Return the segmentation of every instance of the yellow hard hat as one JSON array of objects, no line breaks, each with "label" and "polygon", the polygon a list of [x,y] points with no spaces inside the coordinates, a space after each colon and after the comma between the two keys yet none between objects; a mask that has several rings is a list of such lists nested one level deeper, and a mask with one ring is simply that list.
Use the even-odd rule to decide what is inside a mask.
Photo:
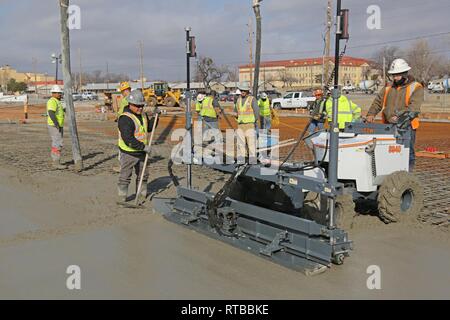
[{"label": "yellow hard hat", "polygon": [[131,89],[131,87],[129,83],[125,81],[126,82],[121,82],[120,84],[120,88],[119,86],[120,91],[125,91],[123,90]]}]

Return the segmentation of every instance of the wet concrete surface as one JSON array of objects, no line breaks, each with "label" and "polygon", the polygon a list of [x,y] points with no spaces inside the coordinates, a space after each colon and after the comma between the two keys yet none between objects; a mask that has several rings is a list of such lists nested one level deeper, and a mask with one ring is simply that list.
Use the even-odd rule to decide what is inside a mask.
[{"label": "wet concrete surface", "polygon": [[[450,237],[448,229],[441,229],[421,223],[385,225],[374,216],[357,216],[354,229],[348,230],[356,248],[343,266],[334,266],[325,273],[314,277],[309,277],[167,221],[153,211],[150,201],[143,210],[121,209],[115,203],[117,177],[110,170],[117,163],[112,139],[82,133],[83,154],[90,154],[85,163],[89,169],[81,173],[69,171],[55,172],[48,167],[48,156],[48,139],[45,128],[31,126],[19,131],[16,127],[1,128],[2,151],[0,158],[0,299],[35,298],[89,299],[110,298],[167,299],[285,299],[334,298],[351,299],[450,298]],[[162,145],[157,148],[151,165],[149,190],[152,197],[173,196],[175,191],[167,176],[167,156],[170,146]],[[226,177],[202,168],[194,168],[194,182],[201,189],[208,188],[216,192]],[[66,268],[71,265],[78,265],[81,269],[81,290],[68,291]],[[381,267],[381,290],[369,290],[365,284],[369,276],[366,271],[371,264]],[[22,152],[13,151],[12,145],[23,141]],[[185,168],[177,166],[175,174],[183,177]],[[71,158],[66,150],[65,159]]]},{"label": "wet concrete surface", "polygon": [[[90,298],[199,299],[245,299],[370,298],[450,298],[450,253],[447,241],[430,236],[426,228],[413,228],[409,230],[395,226],[378,227],[351,235],[355,243],[355,250],[343,266],[334,266],[324,274],[312,277],[308,277],[167,221],[158,214],[147,208],[145,212],[132,213],[143,217],[139,222],[124,221],[114,225],[94,226],[90,228],[0,245],[0,298],[60,298],[67,299]],[[1,211],[2,222],[5,217],[18,217],[12,225],[17,227],[11,232],[21,232],[35,229],[36,225],[26,208],[11,209]],[[78,265],[81,269],[81,290],[69,291],[66,286],[66,268],[71,265]],[[382,273],[382,290],[368,290],[366,284],[369,275],[365,271],[369,265],[379,265]],[[55,214],[51,206],[41,212],[39,199],[27,198],[27,203],[45,217]],[[22,196],[21,191],[13,190],[16,196]],[[1,238],[8,237],[10,233],[2,233]]]}]

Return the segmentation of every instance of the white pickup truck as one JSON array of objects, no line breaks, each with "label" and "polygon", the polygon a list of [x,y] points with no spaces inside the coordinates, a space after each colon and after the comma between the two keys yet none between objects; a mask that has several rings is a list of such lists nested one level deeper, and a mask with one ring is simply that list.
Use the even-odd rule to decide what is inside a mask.
[{"label": "white pickup truck", "polygon": [[311,93],[305,92],[289,92],[281,98],[273,99],[272,102],[272,107],[275,109],[285,109],[304,108],[308,108],[309,105],[313,103],[316,99]]}]

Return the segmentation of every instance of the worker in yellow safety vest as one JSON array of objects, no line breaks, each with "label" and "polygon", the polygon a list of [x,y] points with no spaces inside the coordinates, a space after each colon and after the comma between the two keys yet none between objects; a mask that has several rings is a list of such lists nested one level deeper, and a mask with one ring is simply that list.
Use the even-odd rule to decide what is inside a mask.
[{"label": "worker in yellow safety vest", "polygon": [[[356,122],[361,119],[361,109],[358,105],[353,102],[345,95],[341,95],[338,100],[338,125],[340,130],[344,130],[346,123]],[[333,118],[332,109],[333,103],[333,99],[330,97],[328,97],[325,103],[325,106],[328,117],[328,121],[331,122]]]},{"label": "worker in yellow safety vest", "polygon": [[125,204],[127,199],[128,189],[133,172],[136,171],[136,184],[137,184],[143,170],[145,170],[143,177],[143,187],[140,195],[136,195],[140,202],[144,201],[147,195],[147,187],[148,173],[144,167],[145,157],[150,151],[150,147],[148,144],[148,133],[153,126],[154,116],[150,120],[143,111],[145,104],[144,96],[140,90],[133,90],[128,97],[128,105],[123,111],[118,120],[118,132],[119,130],[118,146],[121,154],[120,161],[120,165],[121,169],[118,181],[118,204]]},{"label": "worker in yellow safety vest", "polygon": [[122,99],[120,100],[119,107],[117,113],[118,118],[121,114],[122,114],[125,107],[128,106],[128,102],[127,98],[131,92],[131,87],[129,83],[125,81],[126,82],[121,82],[120,85],[119,89],[122,95]]},{"label": "worker in yellow safety vest", "polygon": [[52,141],[51,148],[51,153],[52,165],[54,169],[58,170],[62,170],[68,167],[60,163],[61,152],[63,145],[63,132],[65,116],[65,112],[61,100],[63,91],[58,85],[54,85],[51,89],[51,98],[47,102],[47,120],[48,130]]},{"label": "worker in yellow safety vest", "polygon": [[[120,83],[119,89],[122,95],[117,112],[117,117],[116,121],[118,121],[119,117],[123,114],[124,110],[128,105],[128,102],[127,97],[130,95],[131,91],[131,87],[129,83],[125,81]],[[113,166],[112,170],[116,173],[120,173],[120,166]],[[121,155],[120,152],[120,148],[119,150],[118,157],[119,163],[120,165],[120,159]]]},{"label": "worker in yellow safety vest", "polygon": [[261,129],[266,130],[268,134],[268,132],[271,128],[271,119],[272,111],[271,104],[270,100],[268,96],[264,91],[261,95],[260,99],[258,100],[258,104],[260,116],[260,123]]},{"label": "worker in yellow safety vest", "polygon": [[211,92],[211,94],[203,97],[201,101],[200,109],[199,114],[204,124],[206,129],[219,129],[218,122],[219,115],[223,114],[223,110],[216,97],[215,92]]},{"label": "worker in yellow safety vest", "polygon": [[238,154],[238,159],[247,158],[250,163],[256,163],[256,132],[258,128],[257,120],[260,114],[258,104],[255,98],[251,95],[249,86],[245,84],[240,84],[238,88],[241,92],[240,97],[236,100],[235,110],[237,114],[238,129],[237,132],[238,142],[237,146]]},{"label": "worker in yellow safety vest", "polygon": [[[392,63],[388,72],[393,78],[393,82],[386,85],[378,94],[368,112],[366,118],[368,122],[374,122],[375,116],[381,112],[382,119],[383,123],[389,123],[394,124],[398,122],[398,116],[405,111],[410,111],[420,113],[421,106],[424,101],[424,88],[422,84],[416,81],[413,77],[409,75],[409,71],[412,69],[404,59],[395,59]],[[413,171],[415,164],[415,150],[416,130],[420,127],[419,119],[415,118],[411,122],[410,157],[409,164],[409,170]]]}]

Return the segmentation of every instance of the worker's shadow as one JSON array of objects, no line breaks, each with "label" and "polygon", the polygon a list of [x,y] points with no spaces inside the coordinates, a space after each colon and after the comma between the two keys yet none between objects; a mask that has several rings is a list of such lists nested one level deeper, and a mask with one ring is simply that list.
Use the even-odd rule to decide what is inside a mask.
[{"label": "worker's shadow", "polygon": [[[117,154],[114,154],[107,157],[100,159],[101,160],[95,162],[90,165],[83,168],[82,172],[85,172],[93,169],[99,166],[104,163],[117,158]],[[90,159],[97,157],[98,155],[102,155],[105,153],[103,152],[94,152],[83,156],[82,155],[83,162]],[[64,163],[66,165],[74,165],[74,160]]]},{"label": "worker's shadow", "polygon": [[148,198],[150,201],[157,195],[164,191],[169,189],[171,184],[172,184],[172,180],[170,176],[166,176],[164,177],[160,177],[154,180],[147,184],[147,192]]}]

